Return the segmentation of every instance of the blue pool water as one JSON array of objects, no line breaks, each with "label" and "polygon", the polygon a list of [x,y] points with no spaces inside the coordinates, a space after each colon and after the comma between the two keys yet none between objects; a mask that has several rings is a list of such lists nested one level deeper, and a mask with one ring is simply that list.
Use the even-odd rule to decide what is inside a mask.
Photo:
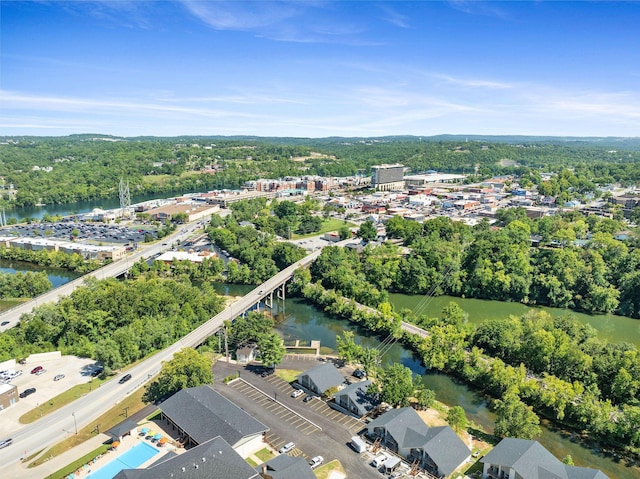
[{"label": "blue pool water", "polygon": [[123,469],[135,469],[159,452],[159,450],[142,441],[141,443],[133,447],[128,451],[117,458],[104,465],[104,466],[87,476],[87,479],[111,479]]}]

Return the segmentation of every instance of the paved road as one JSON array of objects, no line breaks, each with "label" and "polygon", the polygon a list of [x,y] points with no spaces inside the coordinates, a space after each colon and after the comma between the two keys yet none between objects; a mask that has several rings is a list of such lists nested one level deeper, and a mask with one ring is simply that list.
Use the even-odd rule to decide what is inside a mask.
[{"label": "paved road", "polygon": [[116,277],[122,274],[126,271],[136,262],[141,259],[146,259],[161,253],[170,248],[170,244],[182,238],[183,236],[192,232],[198,227],[197,223],[193,223],[182,227],[172,234],[159,241],[156,244],[140,248],[140,250],[118,261],[109,264],[80,278],[74,280],[22,304],[16,306],[4,312],[0,313],[0,323],[8,321],[7,325],[0,327],[0,332],[15,326],[18,322],[22,314],[29,313],[36,307],[43,304],[57,301],[62,297],[70,295],[76,288],[82,285],[87,277],[94,277],[98,279],[104,279],[110,277]]},{"label": "paved road", "polygon": [[175,353],[186,347],[195,347],[217,331],[226,320],[231,320],[240,312],[249,309],[265,296],[291,276],[296,269],[308,265],[320,255],[322,249],[314,252],[280,272],[256,288],[226,309],[172,345],[135,366],[128,371],[132,376],[131,380],[124,384],[118,384],[118,377],[104,384],[98,389],[14,433],[12,437],[14,441],[13,445],[0,451],[0,465],[13,464],[23,457],[26,450],[27,455],[58,442],[87,424],[143,385],[159,371],[162,363],[171,359]]}]

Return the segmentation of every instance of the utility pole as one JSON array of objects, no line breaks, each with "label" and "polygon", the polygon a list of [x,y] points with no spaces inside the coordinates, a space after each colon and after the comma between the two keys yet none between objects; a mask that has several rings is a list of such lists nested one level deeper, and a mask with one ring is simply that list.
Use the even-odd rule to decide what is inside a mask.
[{"label": "utility pole", "polygon": [[224,330],[225,348],[226,361],[229,362],[229,355],[228,344],[228,340],[226,328]]}]

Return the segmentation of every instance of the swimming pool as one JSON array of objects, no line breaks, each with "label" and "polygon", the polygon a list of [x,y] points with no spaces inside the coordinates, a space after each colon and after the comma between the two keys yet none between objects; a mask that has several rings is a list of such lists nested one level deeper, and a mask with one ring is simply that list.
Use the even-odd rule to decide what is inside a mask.
[{"label": "swimming pool", "polygon": [[135,469],[160,451],[145,442],[141,442],[117,458],[104,465],[104,466],[87,476],[87,479],[111,479],[123,469]]}]

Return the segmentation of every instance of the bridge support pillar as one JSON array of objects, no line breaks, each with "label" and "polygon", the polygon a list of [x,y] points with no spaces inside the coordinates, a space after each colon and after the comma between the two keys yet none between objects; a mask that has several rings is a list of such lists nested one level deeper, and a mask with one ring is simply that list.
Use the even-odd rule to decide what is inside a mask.
[{"label": "bridge support pillar", "polygon": [[276,291],[276,295],[277,299],[285,301],[286,287],[286,283],[283,283]]}]

